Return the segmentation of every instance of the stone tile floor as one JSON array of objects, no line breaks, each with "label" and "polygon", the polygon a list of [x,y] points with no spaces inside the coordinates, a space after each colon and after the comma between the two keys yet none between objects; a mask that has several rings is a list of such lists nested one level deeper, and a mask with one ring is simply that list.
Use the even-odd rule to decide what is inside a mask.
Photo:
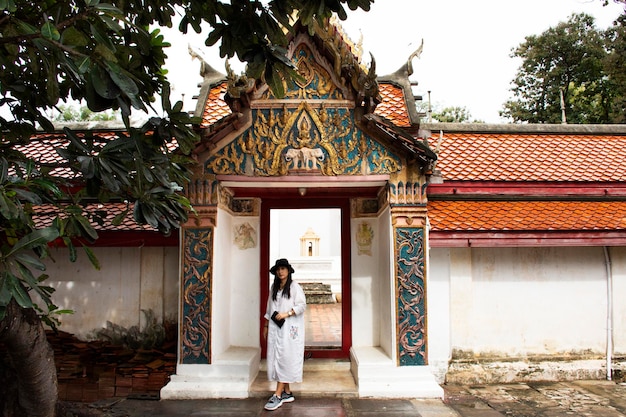
[{"label": "stone tile floor", "polygon": [[527,383],[475,386],[444,386],[445,399],[381,399],[341,398],[297,396],[295,402],[286,404],[273,412],[262,409],[266,399],[261,398],[176,401],[153,401],[126,399],[91,404],[94,415],[110,417],[207,417],[217,416],[231,417],[264,417],[268,416],[285,417],[493,417],[561,417],[565,416],[586,417],[626,417],[626,385],[609,381],[586,381]]}]

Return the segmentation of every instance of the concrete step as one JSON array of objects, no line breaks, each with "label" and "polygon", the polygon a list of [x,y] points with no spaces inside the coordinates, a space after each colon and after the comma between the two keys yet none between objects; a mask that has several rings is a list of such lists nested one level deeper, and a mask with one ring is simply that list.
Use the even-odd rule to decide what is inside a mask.
[{"label": "concrete step", "polygon": [[[331,359],[309,359],[304,362],[303,383],[290,384],[295,396],[304,397],[341,398],[357,398],[358,392],[354,379],[350,370],[350,362],[346,359],[341,360]],[[250,397],[262,398],[269,397],[276,387],[276,382],[267,381],[267,365],[265,360],[261,360],[260,372],[250,388]]]}]

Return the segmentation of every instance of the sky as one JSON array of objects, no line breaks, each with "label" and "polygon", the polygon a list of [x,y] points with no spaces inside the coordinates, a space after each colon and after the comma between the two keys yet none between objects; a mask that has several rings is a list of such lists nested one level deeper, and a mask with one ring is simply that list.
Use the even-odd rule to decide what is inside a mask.
[{"label": "sky", "polygon": [[[504,102],[512,97],[510,87],[521,61],[510,57],[511,51],[530,35],[538,35],[561,22],[565,22],[572,14],[584,12],[594,16],[598,29],[607,29],[624,9],[623,5],[612,2],[606,7],[601,0],[527,0],[519,2],[499,0],[376,0],[369,12],[356,11],[349,12],[348,19],[342,22],[344,30],[354,43],[363,36],[364,62],[369,62],[370,51],[376,61],[376,71],[379,76],[393,73],[402,66],[424,40],[423,53],[413,61],[414,72],[410,79],[417,82],[414,92],[428,102],[429,90],[431,103],[436,108],[453,107],[465,107],[473,118],[488,123],[504,123],[499,114]],[[201,54],[209,64],[219,71],[225,73],[225,60],[219,57],[218,46],[209,48],[204,45],[206,34],[198,35],[192,33],[182,36],[168,29],[164,34],[172,46],[168,52],[167,66],[174,100],[184,97],[185,109],[192,110],[196,107],[193,98],[199,91],[198,85],[202,80],[199,74],[200,63],[189,56],[188,45]],[[239,62],[230,62],[236,72],[242,72],[244,67]]]}]

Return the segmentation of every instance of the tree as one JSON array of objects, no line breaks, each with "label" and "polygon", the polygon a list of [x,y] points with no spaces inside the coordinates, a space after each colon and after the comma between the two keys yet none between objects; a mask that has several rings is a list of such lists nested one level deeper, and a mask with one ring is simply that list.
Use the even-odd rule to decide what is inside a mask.
[{"label": "tree", "polygon": [[442,123],[480,123],[480,121],[473,119],[470,112],[466,107],[455,106],[453,107],[446,107],[440,110],[433,112],[432,117],[436,120]]},{"label": "tree", "polygon": [[438,104],[433,104],[433,105],[423,102],[417,102],[416,105],[419,112],[426,115],[421,121],[426,124],[429,120],[428,113],[430,107],[431,114],[430,118],[436,122],[447,123],[484,123],[481,121],[473,118],[470,111],[466,107],[460,106],[452,106],[442,107]]},{"label": "tree", "polygon": [[609,123],[610,85],[602,65],[606,55],[602,32],[595,28],[593,17],[583,13],[572,15],[567,22],[563,22],[539,35],[531,35],[513,51],[512,57],[522,58],[522,63],[513,82],[512,92],[515,98],[506,102],[500,115],[511,119],[515,122],[523,121],[533,123],[558,123],[562,122],[561,102],[564,103],[568,123]]},{"label": "tree", "polygon": [[[50,243],[60,241],[69,247],[71,259],[76,257],[76,246],[84,245],[87,255],[93,260],[88,244],[98,238],[93,223],[105,221],[102,211],[86,211],[87,202],[127,201],[126,215],[132,213],[136,221],[168,234],[186,220],[192,207],[179,191],[189,178],[191,160],[185,157],[199,139],[191,126],[198,122],[182,111],[182,102],[171,104],[165,61],[168,44],[158,30],[150,27],[171,27],[174,13],[182,14],[179,30],[185,34],[190,27],[200,33],[202,23],[208,23],[212,29],[206,40],[207,45],[219,44],[222,57],[236,57],[248,63],[246,76],[268,84],[278,96],[282,91],[282,78],[294,75],[291,63],[286,61],[284,51],[294,15],[306,26],[321,24],[334,12],[342,19],[348,17],[344,8],[368,10],[373,0],[276,0],[267,2],[240,0],[225,2],[214,0],[148,0],[140,2],[116,0],[106,3],[95,0],[62,1],[0,0],[0,128],[2,132],[0,163],[0,341],[7,346],[10,358],[3,367],[15,373],[0,390],[0,405],[3,415],[53,416],[57,399],[55,364],[31,295],[36,292],[44,302],[43,311],[55,311],[51,289],[45,285],[45,259]],[[54,127],[46,115],[57,103],[84,99],[91,112],[118,110],[127,129],[114,140],[104,140],[95,134],[64,130],[70,145],[58,150],[59,158],[55,167],[26,157],[20,149],[39,138],[37,128],[50,133]],[[130,126],[132,111],[148,111],[157,95],[167,117],[153,117],[141,127]],[[40,204],[56,205],[59,215],[44,228],[32,219]],[[70,177],[52,175],[56,166],[72,172]],[[175,143],[177,152],[170,150]]]},{"label": "tree", "polygon": [[612,123],[626,123],[626,74],[623,69],[626,68],[626,14],[622,14],[617,20],[613,26],[606,31],[606,35],[608,52],[604,62],[604,67],[607,75],[610,81],[611,101],[611,106],[609,110],[609,117]]},{"label": "tree", "polygon": [[91,111],[88,107],[84,106],[77,107],[72,105],[60,105],[57,107],[59,112],[52,120],[56,122],[67,122],[100,121],[109,121],[116,120],[117,116],[112,111],[96,112]]}]

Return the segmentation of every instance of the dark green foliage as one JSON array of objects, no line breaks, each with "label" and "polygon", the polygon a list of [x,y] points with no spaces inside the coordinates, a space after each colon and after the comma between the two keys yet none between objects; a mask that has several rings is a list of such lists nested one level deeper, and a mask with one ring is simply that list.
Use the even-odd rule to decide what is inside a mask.
[{"label": "dark green foliage", "polygon": [[[501,115],[515,122],[546,123],[562,123],[562,101],[565,109],[567,123],[618,123],[620,115],[614,110],[616,99],[625,95],[624,84],[617,81],[622,71],[614,71],[622,58],[614,41],[621,38],[617,28],[611,29],[606,33],[595,28],[593,17],[583,13],[572,15],[567,22],[563,22],[539,35],[531,35],[513,51],[512,57],[522,58],[522,64],[512,84],[513,99],[506,102]],[[607,43],[607,36],[613,32],[613,41],[609,38]],[[610,62],[614,62],[613,71],[610,66]]]}]

